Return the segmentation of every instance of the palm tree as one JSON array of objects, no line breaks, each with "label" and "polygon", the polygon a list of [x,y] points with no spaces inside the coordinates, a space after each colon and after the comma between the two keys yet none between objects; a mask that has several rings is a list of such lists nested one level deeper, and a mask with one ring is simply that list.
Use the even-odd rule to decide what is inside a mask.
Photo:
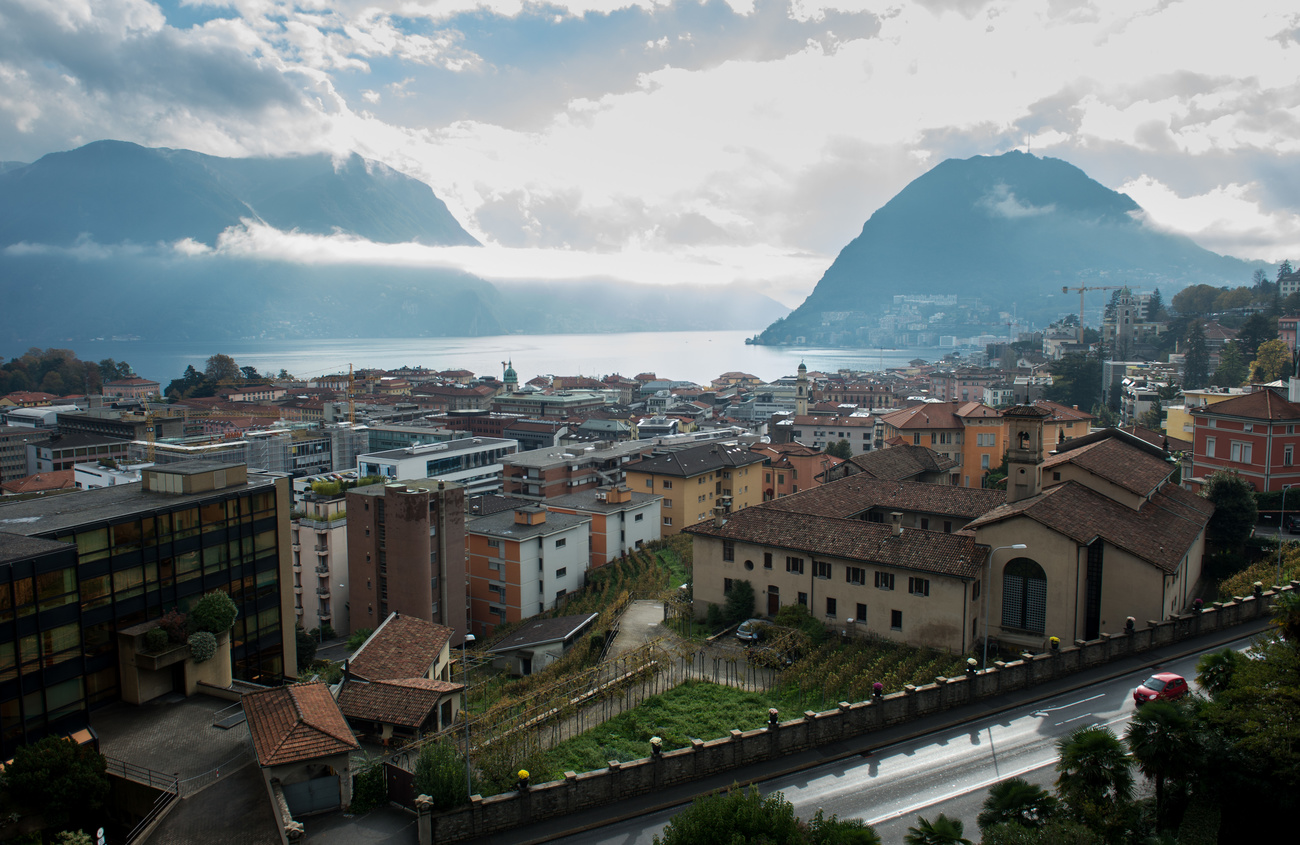
[{"label": "palm tree", "polygon": [[981,831],[986,831],[989,827],[1006,822],[1012,822],[1024,827],[1038,828],[1057,810],[1057,800],[1050,792],[1021,778],[1017,777],[996,783],[990,790],[977,821]]},{"label": "palm tree", "polygon": [[1197,662],[1197,681],[1213,698],[1228,688],[1236,671],[1245,659],[1240,653],[1230,648],[1226,648],[1220,651],[1205,654]]},{"label": "palm tree", "polygon": [[951,819],[942,813],[932,822],[918,816],[918,824],[914,827],[909,827],[904,839],[905,845],[973,845],[970,840],[963,837],[964,825],[959,819]]},{"label": "palm tree", "polygon": [[1273,623],[1278,627],[1283,638],[1294,644],[1300,644],[1300,595],[1295,591],[1289,591],[1277,596],[1274,605]]},{"label": "palm tree", "polygon": [[1156,794],[1156,821],[1158,830],[1164,827],[1164,795],[1166,778],[1192,770],[1191,758],[1195,747],[1194,722],[1186,712],[1173,702],[1153,701],[1137,711],[1126,732],[1125,739],[1140,771],[1154,781]]},{"label": "palm tree", "polygon": [[1133,785],[1132,762],[1116,735],[1105,727],[1088,726],[1077,729],[1057,743],[1059,758],[1057,765],[1058,777],[1056,784],[1058,795],[1064,800],[1078,820],[1088,823],[1086,816],[1095,813],[1106,814],[1104,807],[1126,805],[1131,801]]}]

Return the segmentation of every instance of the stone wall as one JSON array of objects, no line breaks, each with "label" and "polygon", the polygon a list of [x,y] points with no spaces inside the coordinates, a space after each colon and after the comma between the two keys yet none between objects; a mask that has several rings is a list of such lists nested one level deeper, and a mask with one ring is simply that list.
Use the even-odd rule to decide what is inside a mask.
[{"label": "stone wall", "polygon": [[[862,703],[841,702],[837,709],[819,713],[808,711],[801,717],[749,731],[733,730],[729,736],[708,741],[693,740],[692,746],[629,762],[611,761],[607,768],[583,773],[566,772],[565,779],[487,798],[474,796],[469,806],[438,814],[429,802],[417,802],[421,845],[462,841],[607,804],[734,769],[856,737],[1010,691],[1024,689],[1161,646],[1226,629],[1268,615],[1276,593],[1262,591],[1230,603],[1217,603],[1199,613],[1184,615],[1085,642],[1008,663],[997,662],[988,671],[947,678]],[[1284,591],[1300,588],[1300,582],[1292,582]]]}]

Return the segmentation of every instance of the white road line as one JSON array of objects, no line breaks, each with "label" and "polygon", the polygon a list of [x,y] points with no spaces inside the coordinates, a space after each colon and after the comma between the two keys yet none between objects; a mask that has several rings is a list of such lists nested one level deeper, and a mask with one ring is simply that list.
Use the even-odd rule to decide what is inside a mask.
[{"label": "white road line", "polygon": [[1013,772],[927,800],[923,803],[917,804],[892,814],[868,820],[868,825],[874,825],[902,817],[934,805],[985,789],[1010,778],[1017,777],[1045,766],[1052,765],[1059,757],[1054,755],[1048,761],[1024,767]]},{"label": "white road line", "polygon": [[1086,703],[1105,697],[1106,693],[1101,693],[1081,700],[1049,708],[1044,708],[1033,711],[1029,716],[1038,716]]}]

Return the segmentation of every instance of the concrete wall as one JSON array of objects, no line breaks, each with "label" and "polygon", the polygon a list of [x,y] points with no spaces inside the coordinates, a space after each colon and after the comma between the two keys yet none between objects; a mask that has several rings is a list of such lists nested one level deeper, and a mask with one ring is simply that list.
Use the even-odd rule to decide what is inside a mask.
[{"label": "concrete wall", "polygon": [[[487,798],[476,797],[465,807],[439,814],[426,803],[419,811],[420,845],[461,841],[657,791],[666,787],[856,737],[1010,691],[1024,689],[1144,651],[1237,625],[1270,614],[1275,594],[1271,591],[1162,622],[1149,622],[1129,633],[1103,634],[1101,638],[1009,663],[998,663],[987,671],[915,687],[871,701],[841,704],[837,709],[820,713],[808,711],[800,717],[751,731],[732,730],[729,736],[708,741],[693,740],[690,747],[627,763],[612,761],[607,768],[585,773],[566,772],[565,779]],[[1300,582],[1294,582],[1283,590],[1300,589]]]}]

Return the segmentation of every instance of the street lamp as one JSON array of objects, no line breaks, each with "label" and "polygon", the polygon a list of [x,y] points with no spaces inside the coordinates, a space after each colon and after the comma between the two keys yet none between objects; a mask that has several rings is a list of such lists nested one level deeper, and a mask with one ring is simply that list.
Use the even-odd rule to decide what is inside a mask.
[{"label": "street lamp", "polygon": [[1282,587],[1282,530],[1286,525],[1286,491],[1291,489],[1291,484],[1282,484],[1282,515],[1281,520],[1277,525],[1277,585]]},{"label": "street lamp", "polygon": [[989,554],[988,574],[985,580],[989,582],[984,585],[985,600],[984,605],[984,639],[982,671],[987,671],[987,666],[989,635],[989,593],[991,589],[991,579],[993,559],[997,551],[1007,549],[1022,550],[1028,547],[1024,544],[1015,544],[993,548]]},{"label": "street lamp", "polygon": [[468,664],[466,657],[466,646],[475,641],[475,636],[471,633],[467,633],[462,642],[462,669],[464,681],[464,687],[462,705],[462,711],[465,721],[465,759],[467,794],[467,800],[472,798],[472,788],[470,764],[470,736],[468,702],[469,688]]}]

